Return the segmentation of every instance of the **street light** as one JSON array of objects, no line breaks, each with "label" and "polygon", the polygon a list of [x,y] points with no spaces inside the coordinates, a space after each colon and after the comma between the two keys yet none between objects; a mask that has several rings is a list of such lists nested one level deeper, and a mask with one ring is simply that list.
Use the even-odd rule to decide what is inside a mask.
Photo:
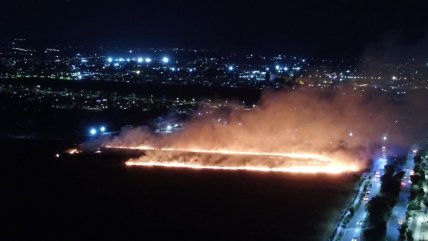
[{"label": "street light", "polygon": [[96,135],[97,134],[97,130],[95,128],[91,128],[89,132],[92,136]]},{"label": "street light", "polygon": [[105,126],[101,126],[100,128],[100,132],[105,132],[106,131],[106,127]]},{"label": "street light", "polygon": [[169,58],[167,57],[163,57],[162,60],[163,64],[164,62],[165,64],[169,62]]}]

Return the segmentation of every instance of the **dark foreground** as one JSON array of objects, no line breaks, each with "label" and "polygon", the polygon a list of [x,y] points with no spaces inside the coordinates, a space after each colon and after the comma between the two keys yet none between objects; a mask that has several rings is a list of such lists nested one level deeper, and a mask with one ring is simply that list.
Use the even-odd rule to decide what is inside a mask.
[{"label": "dark foreground", "polygon": [[350,176],[300,175],[236,172],[177,170],[128,168],[124,167],[120,156],[108,155],[98,155],[55,158],[54,154],[68,145],[67,143],[13,140],[0,140],[2,160],[2,164],[6,166],[6,187],[1,195],[6,202],[3,206],[2,216],[7,219],[5,240],[196,240],[294,240],[324,240],[331,232],[346,202],[352,194],[352,189],[355,184]]}]

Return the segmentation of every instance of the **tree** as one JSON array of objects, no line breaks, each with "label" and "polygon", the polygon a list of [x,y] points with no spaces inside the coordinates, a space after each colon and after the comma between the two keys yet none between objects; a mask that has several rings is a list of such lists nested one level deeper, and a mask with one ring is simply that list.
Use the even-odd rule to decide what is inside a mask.
[{"label": "tree", "polygon": [[407,223],[403,223],[398,229],[399,229],[400,236],[400,240],[406,240],[406,235],[408,227]]},{"label": "tree", "polygon": [[376,196],[369,201],[367,205],[368,218],[367,218],[369,226],[377,227],[380,224],[385,222],[386,220],[387,215],[389,211],[388,199],[386,197]]},{"label": "tree", "polygon": [[385,171],[385,175],[390,176],[392,176],[394,174],[395,170],[394,166],[392,165],[385,165],[384,169]]},{"label": "tree", "polygon": [[395,178],[393,179],[402,180],[403,176],[404,178],[405,172],[403,171],[399,171],[401,172],[397,172],[396,175],[395,173],[393,177]]},{"label": "tree", "polygon": [[418,185],[412,185],[410,196],[410,200],[415,200],[422,201],[423,197],[424,199],[425,192],[423,188]]},{"label": "tree", "polygon": [[351,207],[349,210],[350,214],[353,216],[355,211],[354,207]]},{"label": "tree", "polygon": [[410,177],[410,179],[412,183],[412,184],[417,185],[421,185],[421,183],[423,180],[422,176],[418,173],[416,173]]},{"label": "tree", "polygon": [[411,230],[407,230],[406,234],[407,238],[408,241],[413,241],[414,240],[413,235]]},{"label": "tree", "polygon": [[410,202],[408,206],[408,210],[418,210],[420,209],[420,205],[418,201],[417,200],[414,200],[410,201]]},{"label": "tree", "polygon": [[364,236],[364,240],[369,241],[380,241],[385,240],[386,230],[386,222],[383,222],[383,223],[371,228],[364,230],[363,234]]},{"label": "tree", "polygon": [[391,201],[395,200],[398,196],[400,191],[401,185],[401,180],[397,178],[394,178],[393,174],[387,173],[381,177],[381,183],[382,181],[381,188],[381,193],[382,193],[389,197],[390,201]]},{"label": "tree", "polygon": [[415,155],[413,159],[414,159],[415,164],[420,164],[422,161],[422,157],[419,153],[418,155]]}]

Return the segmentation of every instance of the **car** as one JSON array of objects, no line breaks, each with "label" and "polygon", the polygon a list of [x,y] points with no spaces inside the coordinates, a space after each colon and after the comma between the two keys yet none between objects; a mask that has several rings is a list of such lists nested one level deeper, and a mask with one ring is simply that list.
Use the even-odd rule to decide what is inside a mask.
[{"label": "car", "polygon": [[361,220],[360,219],[357,223],[357,225],[362,225],[363,221]]},{"label": "car", "polygon": [[369,197],[367,195],[363,197],[363,199],[364,201],[368,201],[369,199]]},{"label": "car", "polygon": [[357,237],[353,237],[352,240],[353,241],[357,241]]}]

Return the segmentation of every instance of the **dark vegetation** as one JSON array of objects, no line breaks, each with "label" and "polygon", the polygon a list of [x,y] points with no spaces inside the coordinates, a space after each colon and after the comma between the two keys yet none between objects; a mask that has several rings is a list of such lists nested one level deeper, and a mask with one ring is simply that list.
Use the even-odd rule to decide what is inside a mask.
[{"label": "dark vegetation", "polygon": [[4,202],[2,216],[8,222],[3,226],[2,239],[7,240],[147,240],[157,241],[184,240],[228,241],[251,240],[259,241],[278,240],[309,241],[323,240],[332,230],[342,212],[338,207],[343,206],[352,194],[355,182],[350,176],[310,175],[291,175],[263,173],[179,170],[168,170],[160,168],[126,168],[122,162],[128,158],[128,154],[88,154],[55,158],[55,153],[59,153],[70,145],[66,143],[26,140],[0,140],[0,144],[6,175],[6,188],[2,190]]},{"label": "dark vegetation", "polygon": [[397,167],[405,161],[405,157],[403,158],[396,158],[393,163],[385,166],[385,172],[383,176],[381,176],[381,186],[380,193],[375,197],[370,200],[367,206],[367,210],[368,214],[366,222],[366,226],[363,233],[365,241],[380,241],[385,240],[385,238],[387,227],[387,222],[391,213],[392,208],[394,207],[398,198],[400,192],[401,182],[404,175],[404,171],[396,171]]},{"label": "dark vegetation", "polygon": [[425,172],[423,167],[424,163],[423,164],[422,154],[419,153],[419,154],[414,157],[414,162],[415,164],[414,169],[414,173],[411,177],[412,184],[410,196],[410,201],[408,209],[411,210],[417,210],[421,207],[421,203],[425,201],[425,202],[428,200],[424,199],[425,193],[423,187],[426,180],[425,179]]}]

